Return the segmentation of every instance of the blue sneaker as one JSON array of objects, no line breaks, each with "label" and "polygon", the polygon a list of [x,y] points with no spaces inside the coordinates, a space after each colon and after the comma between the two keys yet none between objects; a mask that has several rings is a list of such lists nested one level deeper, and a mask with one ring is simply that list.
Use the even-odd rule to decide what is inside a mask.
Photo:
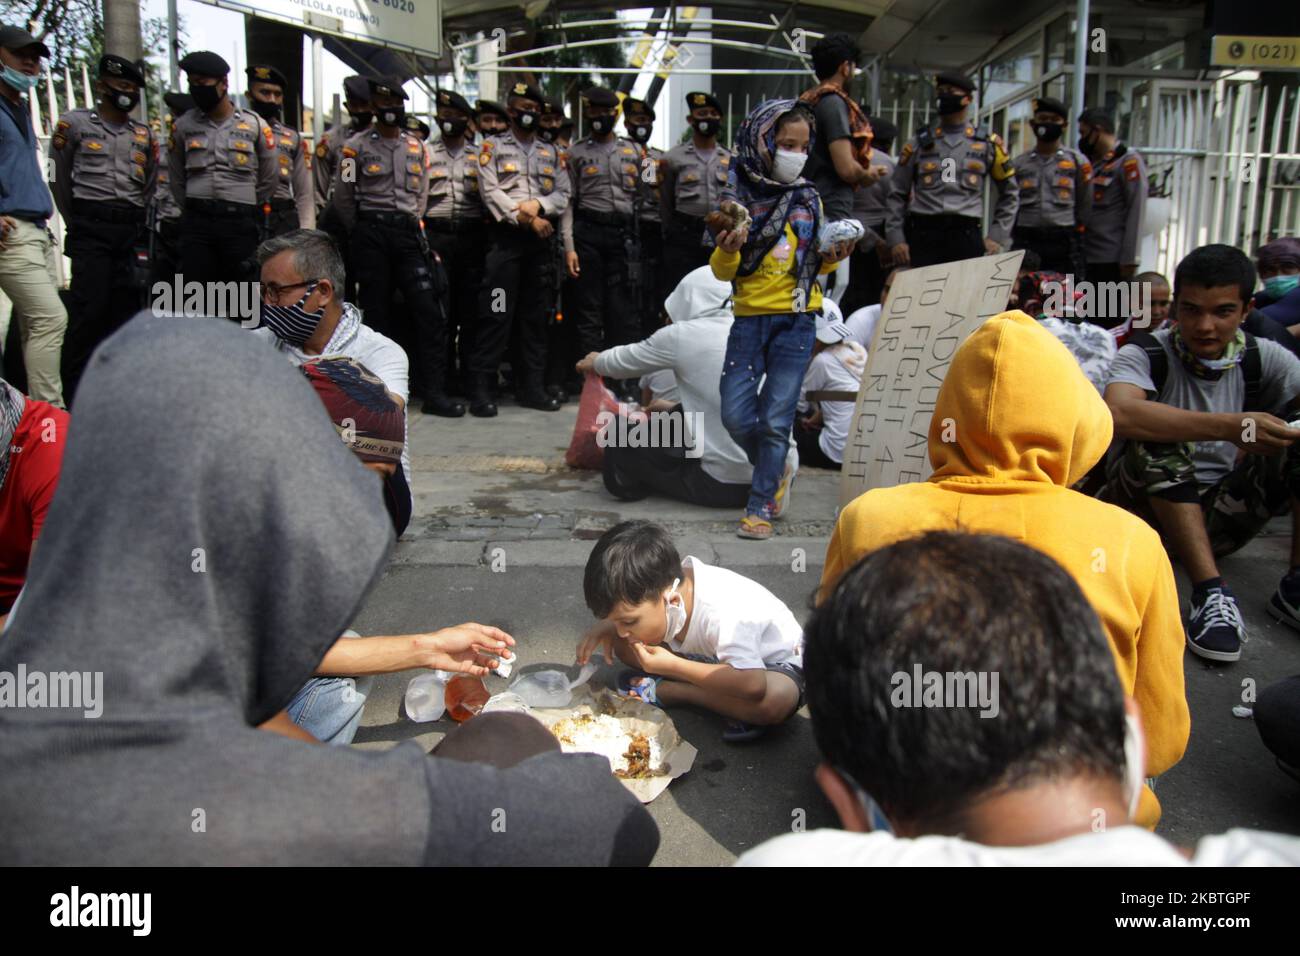
[{"label": "blue sneaker", "polygon": [[1245,637],[1245,626],[1234,596],[1224,587],[1213,587],[1200,594],[1200,604],[1194,593],[1186,626],[1186,637],[1188,648],[1195,654],[1205,659],[1222,662],[1238,661],[1241,655],[1241,645]]},{"label": "blue sneaker", "polygon": [[722,736],[723,742],[734,743],[742,743],[754,741],[765,735],[768,729],[766,726],[750,724],[742,721],[729,719],[726,723]]},{"label": "blue sneaker", "polygon": [[1292,571],[1283,577],[1267,606],[1268,613],[1275,619],[1295,629],[1300,630],[1300,573]]}]

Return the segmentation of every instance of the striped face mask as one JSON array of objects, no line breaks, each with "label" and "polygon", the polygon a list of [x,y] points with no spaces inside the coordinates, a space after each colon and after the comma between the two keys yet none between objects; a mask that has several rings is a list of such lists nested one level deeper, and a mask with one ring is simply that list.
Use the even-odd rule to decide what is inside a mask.
[{"label": "striped face mask", "polygon": [[291,306],[270,305],[263,300],[260,307],[260,327],[270,328],[277,338],[293,346],[301,347],[314,333],[324,315],[324,307],[313,313],[307,313],[302,306],[315,290],[317,282],[309,284],[303,297]]}]

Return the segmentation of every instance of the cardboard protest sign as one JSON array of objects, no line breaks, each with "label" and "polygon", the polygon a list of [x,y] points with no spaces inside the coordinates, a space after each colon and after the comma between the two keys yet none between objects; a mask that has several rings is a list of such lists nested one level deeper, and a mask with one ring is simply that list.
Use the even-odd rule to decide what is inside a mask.
[{"label": "cardboard protest sign", "polygon": [[928,456],[928,432],[939,391],[955,351],[986,318],[1005,312],[1024,252],[1018,251],[909,270],[895,278],[873,338],[844,452],[840,494],[841,508],[867,490],[926,480],[932,471]]}]

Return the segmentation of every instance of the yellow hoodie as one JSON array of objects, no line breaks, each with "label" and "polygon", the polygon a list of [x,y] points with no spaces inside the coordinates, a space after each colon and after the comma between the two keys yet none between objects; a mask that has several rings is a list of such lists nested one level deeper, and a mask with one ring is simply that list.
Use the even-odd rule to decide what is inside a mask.
[{"label": "yellow hoodie", "polygon": [[[1019,540],[1051,556],[1073,575],[1098,615],[1114,653],[1121,682],[1140,707],[1147,745],[1147,777],[1161,774],[1183,757],[1190,726],[1183,672],[1184,634],[1171,564],[1156,531],[1138,517],[1070,489],[1108,450],[1114,426],[1107,406],[1060,341],[1023,312],[1012,311],[987,320],[956,353],[938,397],[927,443],[934,473],[928,481],[868,491],[850,503],[840,515],[830,541],[819,595],[824,598],[845,571],[869,552],[931,530],[960,530],[1001,534]],[[1151,829],[1159,821],[1161,807],[1149,788],[1143,792],[1136,822]],[[944,419],[953,419],[956,441],[943,442]]]}]

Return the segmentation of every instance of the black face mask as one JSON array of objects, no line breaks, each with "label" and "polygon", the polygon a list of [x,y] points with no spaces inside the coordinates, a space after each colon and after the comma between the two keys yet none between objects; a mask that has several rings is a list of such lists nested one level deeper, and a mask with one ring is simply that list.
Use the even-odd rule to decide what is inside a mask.
[{"label": "black face mask", "polygon": [[590,126],[593,133],[602,136],[611,131],[613,126],[613,118],[601,116],[590,120]]},{"label": "black face mask", "polygon": [[648,142],[652,131],[651,127],[647,125],[637,125],[629,128],[629,136],[636,142],[643,145]]},{"label": "black face mask", "polygon": [[447,119],[438,121],[443,135],[453,138],[459,138],[464,134],[468,126],[468,120],[462,119]]},{"label": "black face mask", "polygon": [[189,91],[197,107],[204,112],[209,112],[219,104],[223,96],[217,85],[190,85]]},{"label": "black face mask", "polygon": [[1095,133],[1079,139],[1077,144],[1080,151],[1089,156],[1093,155],[1097,140]]},{"label": "black face mask", "polygon": [[130,112],[135,109],[140,99],[140,92],[127,93],[112,89],[108,89],[105,96],[106,101],[114,107],[124,112]]},{"label": "black face mask", "polygon": [[720,128],[720,120],[714,119],[700,119],[693,122],[695,130],[703,137],[709,137],[716,136]]},{"label": "black face mask", "polygon": [[373,117],[373,113],[369,111],[359,111],[355,112],[350,112],[351,123],[355,129],[363,129],[367,127],[371,124]]},{"label": "black face mask", "polygon": [[522,130],[531,131],[537,124],[540,118],[540,113],[536,111],[514,110],[513,113],[515,121]]},{"label": "black face mask", "polygon": [[379,119],[382,124],[390,126],[402,126],[405,122],[406,112],[404,107],[388,107],[379,111]]},{"label": "black face mask", "polygon": [[259,116],[268,121],[281,118],[282,105],[270,102],[263,101],[250,97],[250,103],[251,107]]},{"label": "black face mask", "polygon": [[962,101],[965,95],[959,94],[944,93],[937,96],[936,103],[937,112],[941,115],[950,115],[960,112],[963,108]]},{"label": "black face mask", "polygon": [[554,143],[558,135],[558,129],[544,127],[539,129],[537,136],[546,143]]},{"label": "black face mask", "polygon": [[1035,123],[1033,127],[1037,139],[1044,142],[1053,142],[1060,139],[1064,128],[1062,124],[1058,123]]}]

